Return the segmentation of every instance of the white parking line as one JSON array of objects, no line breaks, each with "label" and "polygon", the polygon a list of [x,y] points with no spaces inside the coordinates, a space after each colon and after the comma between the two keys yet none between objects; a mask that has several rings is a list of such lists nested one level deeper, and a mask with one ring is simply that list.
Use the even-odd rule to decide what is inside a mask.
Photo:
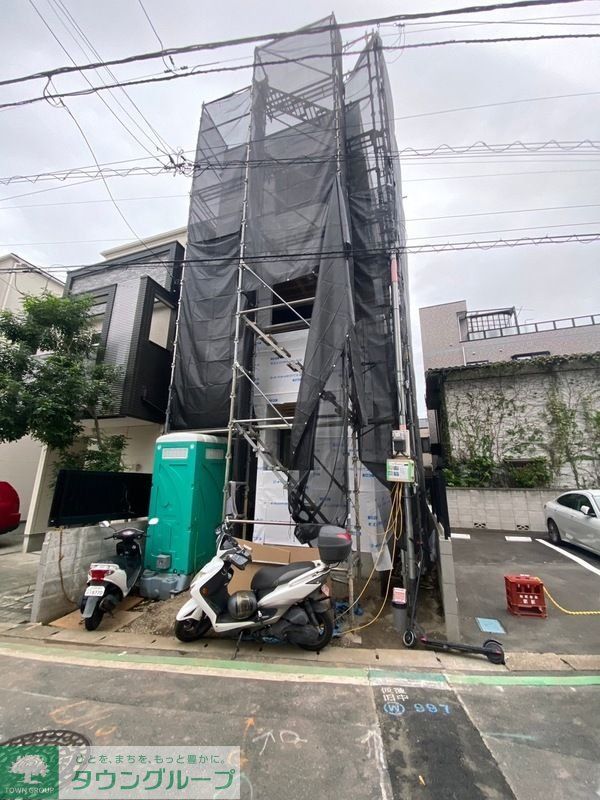
[{"label": "white parking line", "polygon": [[459,539],[470,540],[471,536],[470,534],[460,533],[451,533],[451,538],[454,539]]},{"label": "white parking line", "polygon": [[591,565],[581,558],[549,542],[542,539],[536,539],[536,541],[558,552],[564,556],[572,560],[593,573],[600,576],[600,569],[597,568]]},{"label": "white parking line", "polygon": [[531,542],[532,538],[528,536],[512,536],[508,535],[504,537],[507,542]]}]

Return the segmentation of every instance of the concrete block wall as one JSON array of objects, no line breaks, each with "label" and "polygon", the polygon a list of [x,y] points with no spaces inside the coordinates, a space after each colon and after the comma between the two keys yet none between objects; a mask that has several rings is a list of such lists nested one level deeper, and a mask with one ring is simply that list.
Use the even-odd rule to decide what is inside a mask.
[{"label": "concrete block wall", "polygon": [[[90,562],[108,560],[116,551],[116,541],[103,539],[110,534],[110,530],[96,526],[87,526],[62,529],[53,529],[47,532],[42,547],[32,607],[31,622],[40,622],[46,624],[77,609],[86,583]],[[145,529],[146,521],[134,520],[126,525]],[[115,529],[125,527],[125,523],[115,524]]]},{"label": "concrete block wall", "polygon": [[543,533],[546,529],[543,508],[545,502],[556,498],[561,490],[513,489],[481,489],[448,487],[447,494],[450,522],[453,529],[481,529],[517,532],[528,531]]}]

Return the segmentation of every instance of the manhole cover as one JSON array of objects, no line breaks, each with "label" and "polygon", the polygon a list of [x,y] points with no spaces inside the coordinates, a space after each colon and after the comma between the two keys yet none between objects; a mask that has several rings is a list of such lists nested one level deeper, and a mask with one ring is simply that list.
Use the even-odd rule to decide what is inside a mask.
[{"label": "manhole cover", "polygon": [[24,733],[0,742],[0,761],[2,761],[2,748],[19,746],[30,747],[55,746],[59,747],[59,780],[65,780],[71,776],[78,764],[87,759],[87,751],[91,744],[90,740],[79,732],[61,729],[51,729]]}]

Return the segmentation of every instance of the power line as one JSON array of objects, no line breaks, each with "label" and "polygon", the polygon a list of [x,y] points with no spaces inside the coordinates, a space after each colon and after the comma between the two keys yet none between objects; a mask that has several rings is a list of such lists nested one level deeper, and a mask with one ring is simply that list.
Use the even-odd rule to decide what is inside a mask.
[{"label": "power line", "polygon": [[[405,219],[405,223],[479,217],[564,210],[595,208],[600,208],[600,204],[573,204],[569,205],[529,208],[520,208],[458,214],[433,216],[429,217],[414,217]],[[111,203],[110,199],[97,199],[95,200],[65,201],[46,203],[19,205],[0,207],[0,210],[13,210],[25,208],[29,209],[76,205]],[[176,194],[154,195],[128,197],[115,197],[116,202],[136,202],[154,200],[178,199],[189,198],[189,193]]]},{"label": "power line", "polygon": [[532,208],[522,208],[481,212],[475,212],[463,214],[448,215],[431,217],[423,217],[406,219],[405,222],[434,221],[449,219],[468,218],[485,216],[540,212],[571,209],[594,208],[600,207],[600,204],[585,204],[581,205],[574,205],[556,206]]},{"label": "power line", "polygon": [[[59,7],[65,17],[79,36],[81,41],[85,42],[90,51],[96,58],[101,59],[102,57],[73,15],[62,0],[50,0],[54,3],[55,7]],[[121,92],[137,112],[143,121],[153,133],[159,144],[158,149],[164,149],[168,150],[172,149],[169,145],[144,114],[139,107],[125,89],[121,87]],[[123,105],[119,101],[117,97],[113,95],[115,101],[132,122],[151,142],[155,148],[156,144],[144,129],[140,125]],[[106,71],[114,81],[119,81],[116,76],[107,66]],[[78,45],[85,56],[88,57],[82,44],[78,42]],[[75,42],[75,37],[69,32]]]},{"label": "power line", "polygon": [[[447,158],[452,155],[457,156],[500,155],[527,156],[549,152],[550,156],[585,155],[600,156],[600,142],[587,139],[580,141],[558,141],[553,139],[545,142],[526,143],[519,140],[506,144],[491,144],[481,141],[465,146],[453,146],[445,143],[432,148],[420,149],[409,147],[390,151],[390,155],[402,157],[404,163],[413,158]],[[194,151],[182,151],[178,154],[168,154],[172,163],[146,167],[137,163],[149,159],[142,157],[102,163],[98,167],[109,177],[120,177],[131,174],[159,174],[164,171],[190,175],[199,170],[213,169],[219,171],[247,166],[251,168],[261,168],[265,166],[314,165],[337,163],[339,158],[331,156],[301,156],[286,158],[235,159],[225,162],[217,160],[192,161],[182,157],[184,153]],[[65,180],[91,176],[98,177],[97,168],[88,165],[80,167],[23,175],[0,177],[0,184],[6,185],[25,182],[34,183],[46,180]],[[341,161],[373,161],[375,157],[358,153],[347,157],[342,157]],[[130,168],[112,169],[114,165],[135,164]],[[483,162],[478,163],[499,163],[494,161]],[[177,155],[178,163],[172,158]],[[540,163],[539,159],[532,163]]]},{"label": "power line", "polygon": [[[600,221],[596,220],[587,222],[574,222],[558,224],[501,229],[453,233],[436,234],[420,237],[415,237],[411,236],[407,237],[407,241],[411,242],[421,239],[433,239],[460,236],[469,236],[481,234],[496,234],[510,232],[519,232],[533,230],[595,225],[600,225]],[[108,238],[102,239],[69,240],[40,242],[8,242],[0,243],[0,247],[33,246],[44,246],[107,243],[127,242],[129,240],[125,238]],[[299,254],[291,254],[295,258]]]},{"label": "power line", "polygon": [[[399,248],[400,252],[410,254],[418,254],[430,252],[445,252],[471,250],[487,250],[499,248],[535,245],[580,243],[585,244],[600,241],[600,232],[579,233],[532,237],[521,237],[509,239],[477,240],[459,242],[425,243],[418,245],[408,245]],[[269,263],[292,258],[296,261],[312,261],[319,258],[328,257],[345,258],[348,254],[346,250],[333,250],[308,253],[304,251],[273,254],[245,254],[245,261],[253,263]],[[164,261],[139,261],[133,266],[130,261],[119,262],[111,260],[110,262],[95,264],[62,265],[44,268],[44,272],[61,272],[89,267],[103,267],[112,268],[120,266],[127,268],[157,268],[166,266]],[[215,257],[194,259],[186,258],[180,262],[192,267],[215,263],[222,266],[227,259]],[[389,248],[353,248],[350,254],[389,255]]]},{"label": "power line", "polygon": [[[79,66],[75,69],[71,67],[62,67],[0,81],[0,86],[13,84],[38,79],[46,79],[76,71],[96,69],[100,67],[113,66],[196,52],[246,44],[254,44],[268,40],[277,40],[300,34],[298,30],[292,31],[288,30],[238,38],[172,48],[138,54],[108,61],[102,61]],[[359,20],[353,22],[317,25],[302,29],[302,35],[322,33],[359,27],[368,27],[422,19],[427,19],[473,13],[484,13],[492,11],[513,9],[537,6],[546,6],[579,2],[583,0],[518,0],[517,2],[501,3],[484,6],[479,5],[438,11],[396,15]]]},{"label": "power line", "polygon": [[[96,89],[87,76],[82,71],[81,75],[90,88],[90,93],[95,93],[103,104],[121,127],[150,155],[153,155],[147,147],[119,116],[100,93]],[[77,66],[75,60],[71,55],[37,6],[33,0],[28,0],[31,6],[46,28],[62,50],[66,55],[74,66]],[[114,94],[112,91],[111,94],[114,100]],[[47,99],[47,92],[44,99]]]},{"label": "power line", "polygon": [[[236,71],[247,69],[253,69],[254,63],[250,62],[246,64],[226,67],[222,66],[205,69],[181,67],[178,72],[153,78],[140,78],[98,86],[87,89],[51,93],[46,90],[44,94],[8,103],[0,104],[0,110],[29,105],[46,100],[55,100],[67,98],[85,96],[111,89],[159,83],[193,76]],[[580,34],[565,34],[513,37],[503,37],[480,39],[459,39],[408,44],[397,46],[382,46],[381,50],[392,51],[455,45],[481,44],[551,40],[588,39],[600,38],[600,33],[582,33]],[[289,58],[281,58],[271,61],[262,61],[261,66],[280,65],[288,63],[297,63],[314,58],[321,59],[326,57],[323,53]],[[360,55],[362,51],[348,52],[344,55]],[[579,2],[582,0],[556,0],[560,2]],[[111,64],[115,62],[105,62]]]},{"label": "power line", "polygon": [[409,242],[415,241],[421,239],[433,239],[460,236],[469,236],[483,234],[495,234],[511,232],[519,232],[533,230],[550,229],[581,226],[596,225],[600,224],[600,221],[592,221],[588,222],[576,222],[557,224],[543,225],[501,229],[480,231],[462,232],[454,234],[450,233],[436,234],[430,234],[427,236],[419,237],[407,236]]},{"label": "power line", "polygon": [[[162,50],[164,50],[164,44],[143,3],[142,0],[138,0],[140,8],[156,38]],[[176,65],[172,57],[170,57],[171,65],[170,67],[166,60],[164,56],[162,59],[165,66],[168,71],[173,71]]]}]

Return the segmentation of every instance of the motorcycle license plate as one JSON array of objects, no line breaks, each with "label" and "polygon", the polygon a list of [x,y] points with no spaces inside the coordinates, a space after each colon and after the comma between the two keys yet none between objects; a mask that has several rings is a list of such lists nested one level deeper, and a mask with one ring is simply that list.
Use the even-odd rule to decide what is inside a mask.
[{"label": "motorcycle license plate", "polygon": [[105,592],[105,586],[88,586],[85,591],[84,596],[103,596]]},{"label": "motorcycle license plate", "polygon": [[323,594],[327,597],[330,597],[330,590],[329,586],[325,585],[322,585],[321,589]]}]

